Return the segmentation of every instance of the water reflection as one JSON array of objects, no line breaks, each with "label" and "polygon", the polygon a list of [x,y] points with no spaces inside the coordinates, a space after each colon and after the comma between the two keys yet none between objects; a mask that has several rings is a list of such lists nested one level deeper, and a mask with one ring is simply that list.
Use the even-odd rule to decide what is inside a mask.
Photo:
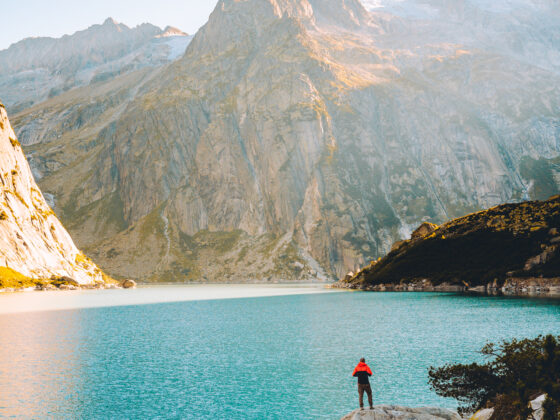
[{"label": "water reflection", "polygon": [[77,358],[79,357],[77,337],[81,335],[78,311],[67,311],[65,312],[47,312],[7,315],[0,316],[0,417],[12,416],[15,418],[68,417],[67,407],[76,403],[79,394],[81,377]]}]

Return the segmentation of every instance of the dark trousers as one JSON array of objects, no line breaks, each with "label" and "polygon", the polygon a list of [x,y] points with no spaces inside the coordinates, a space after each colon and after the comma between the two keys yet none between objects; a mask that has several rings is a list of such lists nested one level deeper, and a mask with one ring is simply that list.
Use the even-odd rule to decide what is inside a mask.
[{"label": "dark trousers", "polygon": [[366,393],[368,398],[369,406],[371,407],[373,406],[372,399],[372,392],[370,384],[369,383],[367,384],[358,384],[359,402],[361,408],[363,408],[363,398],[364,390]]}]

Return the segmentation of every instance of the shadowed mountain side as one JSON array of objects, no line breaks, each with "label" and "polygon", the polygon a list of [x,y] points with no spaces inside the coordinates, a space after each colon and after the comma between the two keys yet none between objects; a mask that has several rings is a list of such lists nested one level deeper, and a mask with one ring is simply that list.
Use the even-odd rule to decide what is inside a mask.
[{"label": "shadowed mountain side", "polygon": [[424,223],[415,231],[410,239],[395,244],[391,252],[384,257],[361,270],[355,275],[340,282],[341,285],[356,288],[369,288],[377,286],[385,289],[405,283],[414,283],[421,289],[429,289],[445,283],[473,288],[483,286],[490,290],[525,283],[523,287],[530,285],[534,287],[560,286],[560,196],[555,196],[546,201],[532,201],[515,204],[506,204],[456,219],[440,226]]}]

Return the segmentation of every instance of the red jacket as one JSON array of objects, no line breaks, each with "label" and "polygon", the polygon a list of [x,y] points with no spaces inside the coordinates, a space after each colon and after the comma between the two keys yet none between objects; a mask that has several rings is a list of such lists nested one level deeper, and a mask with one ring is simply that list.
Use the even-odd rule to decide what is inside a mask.
[{"label": "red jacket", "polygon": [[357,377],[358,377],[358,383],[361,384],[367,384],[370,382],[369,381],[368,377],[372,375],[372,372],[370,368],[366,363],[362,362],[360,362],[355,368],[353,372],[352,376]]}]

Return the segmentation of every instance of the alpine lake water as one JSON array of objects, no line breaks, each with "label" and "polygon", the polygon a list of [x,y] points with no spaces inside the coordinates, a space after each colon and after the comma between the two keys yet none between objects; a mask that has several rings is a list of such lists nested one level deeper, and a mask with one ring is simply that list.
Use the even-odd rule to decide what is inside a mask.
[{"label": "alpine lake water", "polygon": [[[209,300],[187,300],[192,293],[191,286],[160,286],[129,291],[52,292],[51,297],[35,293],[0,296],[0,309],[15,299],[63,299],[76,301],[73,310],[39,310],[17,313],[0,312],[0,418],[66,418],[97,419],[114,418],[309,419],[318,418],[337,419],[357,407],[356,381],[350,374],[362,355],[373,369],[372,385],[375,404],[390,403],[413,406],[434,405],[455,408],[457,402],[438,397],[428,386],[427,368],[453,362],[483,361],[478,351],[486,342],[548,334],[560,335],[560,300],[539,298],[480,297],[440,293],[410,293],[324,292],[320,286],[302,286],[301,294]],[[229,286],[214,287],[211,294],[220,290],[227,295]]]}]

